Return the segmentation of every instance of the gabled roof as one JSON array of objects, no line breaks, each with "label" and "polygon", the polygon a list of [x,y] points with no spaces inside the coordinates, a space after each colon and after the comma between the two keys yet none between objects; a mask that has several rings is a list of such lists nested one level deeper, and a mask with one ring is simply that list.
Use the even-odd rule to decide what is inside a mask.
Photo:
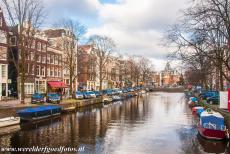
[{"label": "gabled roof", "polygon": [[50,38],[61,37],[64,32],[65,34],[65,30],[63,29],[47,29],[49,30],[45,30],[44,32],[48,38]]}]

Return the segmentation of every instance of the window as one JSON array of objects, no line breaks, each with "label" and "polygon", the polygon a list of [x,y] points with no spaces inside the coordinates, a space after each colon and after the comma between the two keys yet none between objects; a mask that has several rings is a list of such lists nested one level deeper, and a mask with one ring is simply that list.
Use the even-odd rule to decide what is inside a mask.
[{"label": "window", "polygon": [[50,76],[50,67],[47,67],[47,76]]},{"label": "window", "polygon": [[55,64],[58,64],[58,56],[56,54],[55,59]]},{"label": "window", "polygon": [[35,39],[34,41],[33,39],[31,48],[35,49]]},{"label": "window", "polygon": [[59,65],[63,64],[62,63],[62,58],[60,54],[59,56]]},{"label": "window", "polygon": [[6,69],[6,65],[2,65],[2,78],[6,78],[7,74],[6,70],[7,71]]},{"label": "window", "polygon": [[50,61],[50,54],[47,54],[47,62],[49,65]]},{"label": "window", "polygon": [[3,60],[7,60],[7,48],[5,47],[0,46],[0,59]]},{"label": "window", "polygon": [[61,72],[59,68],[58,71],[58,77],[61,77]]},{"label": "window", "polygon": [[38,66],[40,65],[36,66],[36,75],[38,75],[39,77],[40,73],[40,66]]},{"label": "window", "polygon": [[34,94],[34,84],[32,83],[25,83],[25,87],[24,85],[25,89],[25,94]]},{"label": "window", "polygon": [[30,71],[30,64],[29,63],[25,64],[27,65],[26,69],[26,73],[28,73],[29,75]]},{"label": "window", "polygon": [[15,42],[17,41],[16,36],[12,36],[10,39],[11,46],[16,46],[17,43]]},{"label": "window", "polygon": [[41,62],[41,55],[37,55],[37,62]]},{"label": "window", "polygon": [[30,52],[25,52],[26,60],[30,60]]},{"label": "window", "polygon": [[43,65],[41,68],[41,75],[44,76],[45,76],[45,67]]},{"label": "window", "polygon": [[46,82],[44,81],[38,81],[34,82],[37,84],[35,86],[36,90],[35,88],[36,92],[41,93],[45,93],[46,91]]},{"label": "window", "polygon": [[42,51],[45,52],[46,52],[46,44],[42,44]]},{"label": "window", "polygon": [[5,31],[1,30],[0,31],[0,43],[7,44],[7,35]]},{"label": "window", "polygon": [[50,55],[50,63],[53,64],[54,62],[54,55]]},{"label": "window", "polygon": [[42,57],[42,63],[46,63],[46,56],[44,54]]},{"label": "window", "polygon": [[31,65],[31,74],[35,75],[34,74],[34,65]]},{"label": "window", "polygon": [[55,68],[54,71],[54,75],[56,78],[57,74],[57,68]]},{"label": "window", "polygon": [[37,50],[40,51],[41,51],[41,43],[39,42],[37,42]]},{"label": "window", "polygon": [[30,52],[30,58],[33,62],[34,58],[34,52]]},{"label": "window", "polygon": [[53,76],[54,74],[54,68],[52,66],[50,69],[50,76]]}]

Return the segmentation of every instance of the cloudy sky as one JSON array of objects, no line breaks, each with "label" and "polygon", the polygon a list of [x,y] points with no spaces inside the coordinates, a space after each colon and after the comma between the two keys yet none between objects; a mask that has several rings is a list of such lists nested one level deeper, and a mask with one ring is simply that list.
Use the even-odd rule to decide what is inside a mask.
[{"label": "cloudy sky", "polygon": [[191,5],[190,0],[44,0],[48,14],[46,24],[52,24],[56,19],[56,21],[60,18],[71,18],[80,22],[87,26],[88,30],[86,37],[95,34],[111,36],[117,44],[119,52],[124,55],[142,55],[151,58],[157,70],[162,69],[165,65],[167,53],[172,50],[162,46],[162,38],[169,25],[175,23],[181,14],[181,9],[185,8]]}]

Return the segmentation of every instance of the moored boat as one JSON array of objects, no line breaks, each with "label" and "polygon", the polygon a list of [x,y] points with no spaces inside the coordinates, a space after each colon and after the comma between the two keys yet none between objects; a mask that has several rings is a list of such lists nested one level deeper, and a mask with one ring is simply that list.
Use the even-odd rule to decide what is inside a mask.
[{"label": "moored boat", "polygon": [[193,107],[198,105],[198,101],[196,97],[190,97],[188,103],[190,107]]},{"label": "moored boat", "polygon": [[200,109],[204,109],[204,108],[200,106],[196,106],[192,108],[192,112],[195,113],[197,113],[197,110]]},{"label": "moored boat", "polygon": [[5,127],[13,125],[16,125],[20,123],[20,117],[7,117],[5,118],[1,118],[0,121],[0,127]]},{"label": "moored boat", "polygon": [[113,96],[112,97],[112,101],[120,101],[121,99],[121,97],[117,95]]},{"label": "moored boat", "polygon": [[197,115],[200,117],[202,113],[203,111],[204,113],[205,109],[198,109],[197,111]]},{"label": "moored boat", "polygon": [[17,111],[17,113],[21,119],[21,120],[30,121],[42,119],[47,118],[53,116],[60,115],[61,111],[61,107],[57,106],[38,106],[40,107],[30,108],[29,108]]},{"label": "moored boat", "polygon": [[198,131],[200,135],[207,139],[216,140],[221,140],[225,138],[226,137],[225,128],[226,128],[224,122],[224,118],[220,113],[209,110],[211,109],[206,109],[208,110],[202,112],[200,116],[200,122],[198,124]]}]

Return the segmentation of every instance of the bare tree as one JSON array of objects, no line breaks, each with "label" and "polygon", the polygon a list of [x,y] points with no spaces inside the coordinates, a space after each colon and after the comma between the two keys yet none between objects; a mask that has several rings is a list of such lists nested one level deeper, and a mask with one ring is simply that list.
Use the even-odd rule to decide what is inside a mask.
[{"label": "bare tree", "polygon": [[65,37],[63,37],[63,47],[64,55],[63,53],[64,59],[63,57],[64,70],[65,68],[68,72],[70,83],[70,96],[76,96],[74,95],[73,94],[73,84],[77,77],[77,64],[78,46],[78,40],[81,39],[82,35],[84,35],[86,32],[86,27],[77,21],[75,21],[71,19],[63,19],[54,25],[56,27],[63,28],[68,31],[69,31],[70,34]]},{"label": "bare tree", "polygon": [[109,62],[110,58],[110,57],[116,46],[113,40],[110,38],[106,36],[93,35],[89,40],[89,41],[93,46],[94,47],[93,51],[97,58],[96,63],[97,66],[99,70],[99,76],[100,90],[102,90],[102,83],[106,76],[105,65]]},{"label": "bare tree", "polygon": [[153,67],[154,69],[152,62],[151,64],[151,60],[145,57],[141,57],[143,56],[139,57],[139,64],[138,64],[140,67],[140,73],[142,82],[145,83],[150,79],[153,71]]},{"label": "bare tree", "polygon": [[[25,95],[25,87],[26,73],[25,62],[28,51],[27,52],[28,48],[31,48],[34,36],[35,36],[39,27],[42,23],[44,18],[44,8],[41,0],[1,0],[1,3],[4,7],[8,14],[8,24],[12,27],[17,27],[17,38],[18,52],[19,58],[18,60],[13,56],[13,61],[17,70],[17,73],[19,78],[18,83],[20,83],[20,86],[18,86],[20,90],[20,95],[19,95],[21,103],[24,103]],[[13,54],[12,51],[10,52]]]},{"label": "bare tree", "polygon": [[220,89],[223,89],[223,79],[230,81],[230,77],[228,74],[230,70],[230,53],[229,55],[230,43],[230,4],[228,0],[200,0],[199,2],[184,11],[184,15],[182,20],[177,26],[173,26],[169,33],[168,38],[172,44],[172,42],[177,45],[178,49],[174,54],[178,57],[184,62],[191,67],[195,68],[200,71],[200,72],[204,78],[205,82],[215,73],[219,77]]}]

